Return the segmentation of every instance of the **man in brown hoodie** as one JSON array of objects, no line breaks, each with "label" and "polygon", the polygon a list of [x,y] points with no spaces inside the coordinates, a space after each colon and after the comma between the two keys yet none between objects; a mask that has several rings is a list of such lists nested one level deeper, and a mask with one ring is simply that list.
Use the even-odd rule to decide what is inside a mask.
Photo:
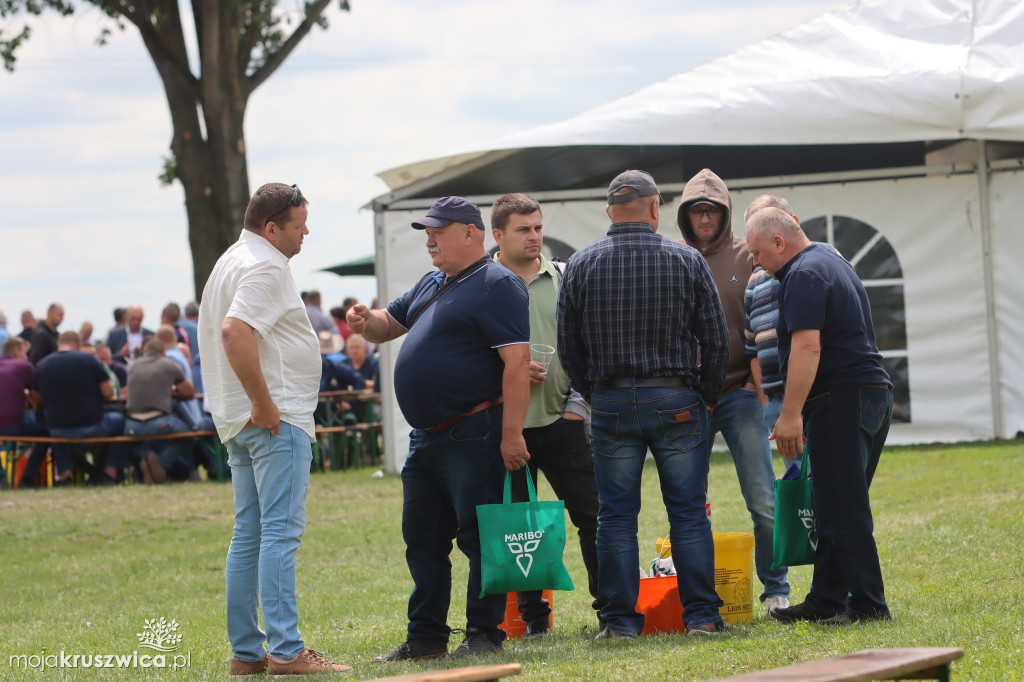
[{"label": "man in brown hoodie", "polygon": [[742,237],[736,236],[731,229],[732,202],[726,183],[712,171],[704,168],[686,184],[677,216],[677,223],[683,236],[681,241],[702,253],[713,274],[729,328],[729,359],[726,377],[719,403],[712,415],[711,443],[716,432],[722,432],[733,458],[742,493],[754,524],[756,572],[764,587],[760,598],[768,611],[789,606],[790,586],[787,579],[788,567],[771,568],[773,560],[772,545],[774,522],[774,479],[768,433],[744,348],[745,305],[744,298],[746,284],[753,270],[753,260]]}]

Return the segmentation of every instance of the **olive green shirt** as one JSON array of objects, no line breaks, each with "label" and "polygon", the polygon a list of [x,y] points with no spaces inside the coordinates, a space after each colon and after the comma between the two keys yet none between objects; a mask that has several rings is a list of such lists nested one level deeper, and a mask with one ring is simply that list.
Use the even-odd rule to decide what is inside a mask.
[{"label": "olive green shirt", "polygon": [[[529,295],[530,344],[547,344],[557,349],[557,302],[560,277],[553,263],[541,255],[541,268],[529,282],[525,282]],[[565,410],[570,390],[569,380],[560,363],[556,352],[549,366],[546,379],[542,384],[531,384],[529,406],[523,428],[533,428],[547,426],[560,418]],[[500,252],[494,254],[494,261],[500,264]]]}]

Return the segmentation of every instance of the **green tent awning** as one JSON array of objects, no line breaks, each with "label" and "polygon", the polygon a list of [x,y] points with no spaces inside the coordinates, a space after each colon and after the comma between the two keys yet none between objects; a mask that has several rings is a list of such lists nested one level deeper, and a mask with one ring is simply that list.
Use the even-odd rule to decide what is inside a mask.
[{"label": "green tent awning", "polygon": [[375,276],[375,256],[371,255],[344,263],[322,269],[322,271],[331,272],[341,276]]}]

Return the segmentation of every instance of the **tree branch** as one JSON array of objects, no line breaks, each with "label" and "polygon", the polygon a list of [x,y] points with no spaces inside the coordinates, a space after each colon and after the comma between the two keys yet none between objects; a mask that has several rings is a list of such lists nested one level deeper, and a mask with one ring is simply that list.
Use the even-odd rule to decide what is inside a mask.
[{"label": "tree branch", "polygon": [[264,63],[259,69],[246,79],[247,87],[246,97],[274,73],[318,21],[326,8],[332,0],[315,0],[306,4],[306,15],[304,19],[277,51],[268,55]]},{"label": "tree branch", "polygon": [[[91,0],[99,7],[112,16],[120,15],[134,25],[139,32],[147,49],[154,61],[161,60],[170,65],[193,87],[198,87],[198,81],[189,68],[187,52],[177,4],[174,0],[159,0],[152,2],[141,0],[131,3],[120,0]],[[161,30],[151,21],[154,14],[163,15],[163,21],[171,21],[174,31]],[[169,36],[178,45],[172,46],[164,37]]]}]

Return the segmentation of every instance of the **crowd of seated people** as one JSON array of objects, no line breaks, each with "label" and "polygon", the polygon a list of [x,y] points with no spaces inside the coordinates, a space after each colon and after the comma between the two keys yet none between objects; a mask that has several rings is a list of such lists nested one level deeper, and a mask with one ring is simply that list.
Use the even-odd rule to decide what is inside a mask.
[{"label": "crowd of seated people", "polygon": [[[0,442],[16,441],[16,437],[97,438],[214,431],[208,402],[196,396],[203,392],[198,342],[198,304],[190,302],[183,309],[171,302],[161,312],[160,324],[154,331],[144,326],[145,311],[138,303],[113,309],[114,324],[103,339],[95,337],[94,325],[86,320],[77,331],[60,331],[65,311],[60,303],[50,304],[44,317],[36,318],[30,310],[23,311],[21,333],[8,330],[6,316],[0,314]],[[89,485],[121,483],[127,475],[150,484],[173,480],[200,480],[199,467],[206,469],[208,479],[220,469],[217,448],[207,440],[184,437],[127,443],[33,443],[26,456],[26,463],[16,487],[27,488],[45,485],[44,468],[47,452],[53,457],[53,485],[72,484],[77,469]],[[308,316],[318,316],[323,364],[321,391],[356,391],[370,393],[379,389],[379,367],[372,345],[350,331],[336,313],[356,303],[353,297],[327,315],[321,311],[318,292],[304,292]],[[369,410],[366,400],[324,401],[321,424],[333,424],[336,415],[345,425],[367,421]]]}]

